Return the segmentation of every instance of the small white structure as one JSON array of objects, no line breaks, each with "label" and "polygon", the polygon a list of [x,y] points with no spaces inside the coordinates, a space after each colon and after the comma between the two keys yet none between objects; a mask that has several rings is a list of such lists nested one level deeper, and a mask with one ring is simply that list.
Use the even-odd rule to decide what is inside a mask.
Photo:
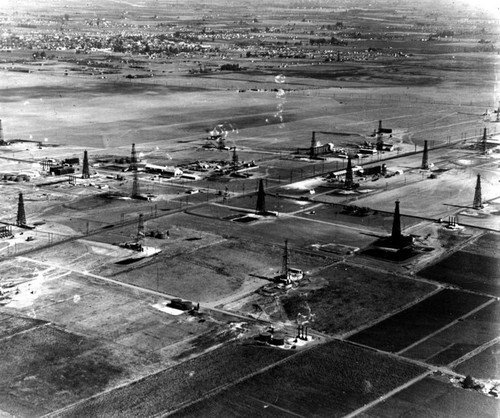
[{"label": "small white structure", "polygon": [[198,174],[194,173],[182,173],[181,177],[186,179],[193,180],[200,180],[201,178],[202,177]]}]

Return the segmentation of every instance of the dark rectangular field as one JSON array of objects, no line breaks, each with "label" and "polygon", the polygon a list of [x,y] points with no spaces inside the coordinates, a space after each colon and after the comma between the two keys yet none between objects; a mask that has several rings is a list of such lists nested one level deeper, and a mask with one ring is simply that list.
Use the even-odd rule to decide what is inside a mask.
[{"label": "dark rectangular field", "polygon": [[294,353],[289,350],[274,349],[269,347],[252,345],[229,344],[224,347],[147,377],[128,386],[122,387],[85,401],[66,411],[57,414],[56,416],[76,418],[101,417],[148,417],[174,410],[184,403],[192,402],[212,391],[282,359]]},{"label": "dark rectangular field", "polygon": [[500,303],[495,301],[477,312],[434,336],[413,347],[404,353],[404,357],[420,360],[437,365],[447,365],[480,346],[489,342],[498,337],[499,333]]},{"label": "dark rectangular field", "polygon": [[481,236],[465,247],[465,250],[475,254],[479,254],[485,256],[494,257],[498,258],[500,254],[500,234],[491,232]]},{"label": "dark rectangular field", "polygon": [[352,336],[348,340],[386,351],[397,352],[425,337],[488,301],[488,297],[448,289],[444,290],[405,310],[375,325]]},{"label": "dark rectangular field", "polygon": [[304,351],[263,373],[250,378],[209,398],[193,404],[172,415],[176,417],[224,417],[231,416],[246,417],[269,416],[340,417],[355,410],[424,373],[425,369],[413,364],[408,363],[340,341],[331,341],[308,350]]},{"label": "dark rectangular field", "polygon": [[500,270],[500,258],[477,254],[462,250],[454,253],[448,257],[434,265],[428,267],[419,272],[420,276],[440,282],[452,284],[469,290],[500,296],[500,277],[498,273]]},{"label": "dark rectangular field", "polygon": [[419,381],[382,402],[377,404],[362,414],[357,415],[361,418],[411,417],[460,418],[470,418],[474,417],[489,418],[498,418],[498,400],[475,391],[455,387],[448,382],[444,382],[431,377]]}]

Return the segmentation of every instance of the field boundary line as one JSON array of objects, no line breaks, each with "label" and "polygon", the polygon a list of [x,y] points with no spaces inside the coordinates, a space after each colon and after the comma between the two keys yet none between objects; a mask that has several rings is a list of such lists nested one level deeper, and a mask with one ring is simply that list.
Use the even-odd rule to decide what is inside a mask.
[{"label": "field boundary line", "polygon": [[404,305],[397,309],[367,323],[362,325],[356,329],[352,330],[340,335],[340,339],[345,339],[349,338],[354,335],[377,324],[414,306],[444,290],[444,287],[439,287],[439,286],[427,294]]},{"label": "field boundary line", "polygon": [[452,342],[445,347],[435,353],[434,353],[428,357],[422,360],[425,362],[427,362],[433,358],[437,356],[443,352],[447,350],[455,345],[455,342]]},{"label": "field boundary line", "polygon": [[46,323],[42,324],[14,333],[15,334],[10,335],[0,338],[0,342],[2,342],[10,339],[19,335],[20,335],[36,330],[40,328],[43,328],[51,325],[50,321]]},{"label": "field boundary line", "polygon": [[429,376],[429,375],[433,373],[432,370],[428,370],[428,371],[419,376],[412,379],[404,384],[381,396],[375,400],[367,404],[348,414],[343,416],[343,418],[352,418],[365,411],[371,408],[379,403],[384,401],[399,392],[407,388]]},{"label": "field boundary line", "polygon": [[461,363],[473,357],[492,346],[500,342],[500,337],[497,337],[492,340],[480,346],[468,353],[448,364],[448,367],[452,368],[455,367]]},{"label": "field boundary line", "polygon": [[410,345],[399,351],[396,353],[399,355],[411,349],[433,337],[447,329],[455,325],[460,321],[472,315],[481,310],[492,303],[496,301],[496,299],[492,298],[491,299],[479,306],[465,314],[457,318],[448,324],[435,331],[423,338]]},{"label": "field boundary line", "polygon": [[160,412],[152,416],[151,418],[163,418],[178,412],[197,403],[208,399],[218,394],[247,380],[264,373],[293,359],[318,346],[318,344],[313,344],[312,346],[306,347],[287,357],[246,375],[229,383],[214,388],[201,397],[184,403],[179,405],[173,410],[166,412],[167,411]]}]

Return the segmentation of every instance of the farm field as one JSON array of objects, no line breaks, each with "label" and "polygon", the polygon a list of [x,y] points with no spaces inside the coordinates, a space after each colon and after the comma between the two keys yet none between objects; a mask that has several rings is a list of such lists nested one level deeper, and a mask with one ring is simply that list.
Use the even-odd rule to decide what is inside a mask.
[{"label": "farm field", "polygon": [[291,350],[284,350],[251,344],[237,344],[233,343],[197,358],[149,376],[137,382],[133,385],[117,389],[77,405],[67,410],[53,415],[59,417],[84,417],[93,416],[122,417],[125,412],[129,416],[150,416],[157,414],[171,412],[183,405],[194,401],[200,397],[231,384],[243,377],[262,368],[284,359],[293,354]]},{"label": "farm field", "polygon": [[419,275],[429,279],[458,286],[462,288],[495,296],[500,296],[500,280],[498,274],[500,270],[500,259],[498,255],[500,248],[497,234],[490,233],[478,238],[475,242],[452,254],[441,261],[420,271]]},{"label": "farm field", "polygon": [[443,289],[442,291],[407,309],[375,325],[352,336],[348,340],[381,350],[392,352],[397,352],[405,348],[463,316],[482,305],[491,301],[489,297],[447,289]]},{"label": "farm field", "polygon": [[487,348],[476,355],[460,363],[454,367],[455,371],[462,374],[474,376],[475,378],[489,380],[500,380],[500,372],[498,368],[500,348],[500,344],[496,343]]},{"label": "farm field", "polygon": [[280,416],[321,416],[340,417],[352,412],[403,384],[424,374],[426,370],[415,365],[391,358],[338,341],[330,341],[291,357],[285,362],[275,366],[264,372],[235,385],[220,393],[181,409],[172,415],[176,417],[190,417],[199,416],[201,410],[205,416],[213,417],[233,414],[239,416],[248,416],[257,410],[268,409],[263,416],[273,416],[273,412]]},{"label": "farm field", "polygon": [[500,314],[500,304],[497,300],[493,302],[452,326],[417,345],[405,351],[403,355],[409,358],[421,360],[431,364],[440,365],[447,365],[457,360],[463,356],[479,347],[492,341],[500,336],[497,320]]},{"label": "farm field", "polygon": [[464,418],[477,417],[493,418],[498,416],[498,400],[484,395],[478,392],[455,387],[439,378],[428,377],[395,394],[386,400],[378,404],[359,415],[363,418],[381,418],[399,414],[410,417],[437,417],[441,418],[450,417]]}]

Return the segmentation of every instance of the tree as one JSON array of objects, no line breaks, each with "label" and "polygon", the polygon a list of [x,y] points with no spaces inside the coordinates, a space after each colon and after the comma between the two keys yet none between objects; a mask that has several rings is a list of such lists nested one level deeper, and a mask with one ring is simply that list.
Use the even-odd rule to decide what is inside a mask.
[{"label": "tree", "polygon": [[469,375],[467,375],[463,382],[463,387],[466,388],[470,389],[474,388],[475,384],[474,379]]}]

